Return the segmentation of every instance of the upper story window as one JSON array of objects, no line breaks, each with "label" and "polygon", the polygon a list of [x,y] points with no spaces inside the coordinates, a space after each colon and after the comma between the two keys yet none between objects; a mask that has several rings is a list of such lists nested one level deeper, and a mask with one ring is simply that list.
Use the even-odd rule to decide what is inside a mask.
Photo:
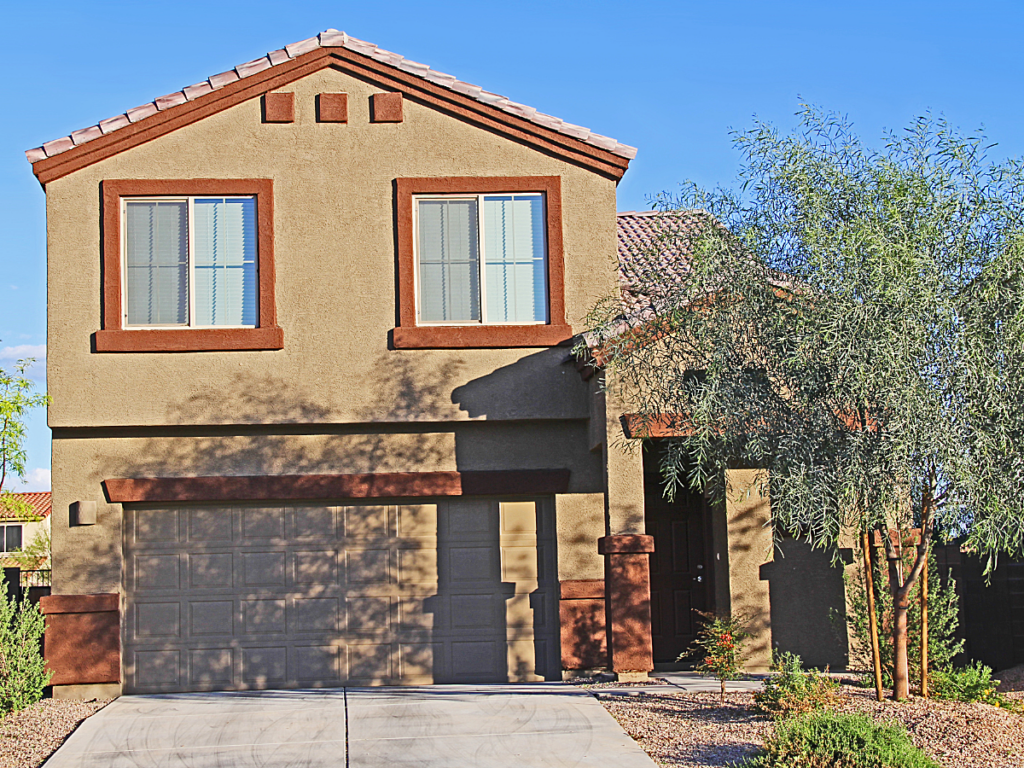
[{"label": "upper story window", "polygon": [[408,348],[553,346],[572,336],[564,311],[560,181],[557,177],[458,178],[398,179],[396,183],[398,221],[399,325],[392,334],[395,347]]},{"label": "upper story window", "polygon": [[257,327],[257,262],[256,198],[250,196],[230,198],[197,197],[140,199],[122,198],[124,327]]},{"label": "upper story window", "polygon": [[417,197],[415,201],[418,280],[417,302],[419,323],[546,323],[548,317],[546,231],[543,195],[534,193],[496,195]]},{"label": "upper story window", "polygon": [[103,181],[103,328],[94,335],[97,352],[171,352],[282,349],[284,332],[276,324],[275,279],[273,252],[273,181],[262,179],[112,180]]},{"label": "upper story window", "polygon": [[0,525],[0,552],[8,553],[12,552],[21,551],[23,544],[23,526],[19,524],[8,524],[6,525]]}]

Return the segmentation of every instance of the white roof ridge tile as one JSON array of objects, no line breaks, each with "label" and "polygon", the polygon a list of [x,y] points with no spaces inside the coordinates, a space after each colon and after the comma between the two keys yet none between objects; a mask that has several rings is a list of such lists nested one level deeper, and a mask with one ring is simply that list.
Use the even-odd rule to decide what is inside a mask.
[{"label": "white roof ridge tile", "polygon": [[533,123],[628,159],[633,159],[637,152],[636,148],[541,112],[530,106],[518,103],[420,63],[382,49],[370,42],[349,36],[345,32],[330,28],[314,37],[299,41],[226,71],[113,117],[26,151],[26,156],[30,163],[35,163],[144,119],[158,112],[193,100],[229,84],[266,70],[321,47],[342,47],[399,69]]}]

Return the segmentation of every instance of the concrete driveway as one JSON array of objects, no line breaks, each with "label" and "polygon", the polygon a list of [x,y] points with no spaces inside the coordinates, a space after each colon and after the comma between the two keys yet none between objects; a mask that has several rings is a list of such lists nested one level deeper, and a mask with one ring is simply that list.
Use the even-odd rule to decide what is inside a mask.
[{"label": "concrete driveway", "polygon": [[615,766],[619,768],[650,768],[655,765],[618,725],[597,700],[583,690],[559,684],[449,686],[124,696],[85,721],[45,764],[46,768],[169,768],[174,765],[195,768],[268,766],[337,767],[470,766],[477,768],[504,766]]}]

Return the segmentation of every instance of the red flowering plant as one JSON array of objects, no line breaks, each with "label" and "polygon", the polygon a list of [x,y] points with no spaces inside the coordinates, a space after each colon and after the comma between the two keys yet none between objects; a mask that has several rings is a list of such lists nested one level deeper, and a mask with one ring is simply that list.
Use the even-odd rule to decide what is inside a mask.
[{"label": "red flowering plant", "polygon": [[743,678],[744,643],[751,636],[744,629],[741,619],[730,616],[722,617],[711,613],[696,611],[704,620],[703,625],[692,648],[679,656],[679,660],[686,658],[701,656],[696,670],[702,675],[718,679],[721,685],[721,705],[725,704],[726,682],[730,680],[737,680]]}]

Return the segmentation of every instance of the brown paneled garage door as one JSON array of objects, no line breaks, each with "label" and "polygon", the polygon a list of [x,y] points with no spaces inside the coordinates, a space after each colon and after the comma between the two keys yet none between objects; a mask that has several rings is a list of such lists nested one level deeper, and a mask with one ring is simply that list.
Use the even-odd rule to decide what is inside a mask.
[{"label": "brown paneled garage door", "polygon": [[123,635],[126,692],[160,692],[408,683],[529,681],[558,676],[556,583],[552,500],[500,502],[488,499],[453,499],[433,503],[393,505],[129,508],[125,511],[126,610]]}]

